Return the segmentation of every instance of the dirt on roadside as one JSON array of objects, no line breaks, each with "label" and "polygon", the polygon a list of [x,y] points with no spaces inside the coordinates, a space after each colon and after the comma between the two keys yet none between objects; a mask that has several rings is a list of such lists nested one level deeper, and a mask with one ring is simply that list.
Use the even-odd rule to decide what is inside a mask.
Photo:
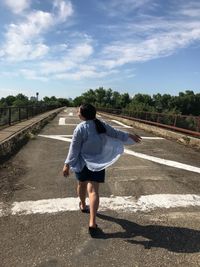
[{"label": "dirt on roadside", "polygon": [[21,167],[23,166],[23,164],[20,160],[19,164],[18,162],[12,162],[12,160],[10,160],[0,165],[0,201],[9,201],[11,200],[13,195],[16,190],[19,190],[23,188],[23,184],[20,183],[19,178],[21,175],[25,174],[25,168]]}]

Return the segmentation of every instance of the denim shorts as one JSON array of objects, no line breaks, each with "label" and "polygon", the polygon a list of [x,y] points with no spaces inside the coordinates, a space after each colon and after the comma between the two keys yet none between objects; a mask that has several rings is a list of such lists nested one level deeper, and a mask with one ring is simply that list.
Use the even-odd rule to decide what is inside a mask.
[{"label": "denim shorts", "polygon": [[87,181],[94,181],[100,183],[104,183],[105,179],[105,169],[104,169],[100,171],[93,171],[89,170],[85,165],[81,172],[75,172],[76,177],[78,181],[82,182]]}]

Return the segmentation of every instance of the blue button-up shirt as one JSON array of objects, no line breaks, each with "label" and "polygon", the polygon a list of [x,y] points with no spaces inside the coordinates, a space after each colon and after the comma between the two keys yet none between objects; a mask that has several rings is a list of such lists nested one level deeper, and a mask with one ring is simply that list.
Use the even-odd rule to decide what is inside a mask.
[{"label": "blue button-up shirt", "polygon": [[67,158],[66,157],[65,163],[69,165],[72,170],[76,172],[80,172],[85,165],[92,171],[99,171],[109,166],[115,162],[123,152],[123,144],[127,141],[129,137],[129,133],[114,128],[105,122],[101,121],[106,129],[106,133],[99,134],[96,129],[95,122],[92,120],[88,120],[82,122],[78,124],[74,131]]}]

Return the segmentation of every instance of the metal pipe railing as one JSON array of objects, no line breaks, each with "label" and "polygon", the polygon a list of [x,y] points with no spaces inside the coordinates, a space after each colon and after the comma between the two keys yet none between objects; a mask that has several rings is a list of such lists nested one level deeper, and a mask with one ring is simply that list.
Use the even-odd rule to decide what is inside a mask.
[{"label": "metal pipe railing", "polygon": [[165,128],[184,133],[188,134],[193,136],[200,137],[200,116],[190,116],[174,114],[161,113],[151,112],[142,112],[123,109],[98,108],[96,109],[99,111],[114,114],[114,115],[133,120],[140,122],[157,126]]},{"label": "metal pipe railing", "polygon": [[30,106],[12,107],[0,108],[0,126],[11,125],[17,122],[19,122],[23,120],[26,120],[37,115],[53,109],[58,108],[58,106],[52,105],[42,105],[40,106]]}]

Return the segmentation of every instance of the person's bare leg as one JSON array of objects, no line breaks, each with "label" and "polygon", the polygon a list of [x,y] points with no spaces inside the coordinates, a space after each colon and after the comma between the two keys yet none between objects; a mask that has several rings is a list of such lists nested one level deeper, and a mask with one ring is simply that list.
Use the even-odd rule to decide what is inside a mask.
[{"label": "person's bare leg", "polygon": [[89,181],[87,187],[88,194],[89,198],[90,206],[90,214],[89,227],[96,227],[96,216],[99,205],[99,183],[95,182]]},{"label": "person's bare leg", "polygon": [[87,187],[87,182],[78,182],[77,187],[77,194],[80,199],[81,203],[81,209],[85,209],[86,205],[86,201]]}]

